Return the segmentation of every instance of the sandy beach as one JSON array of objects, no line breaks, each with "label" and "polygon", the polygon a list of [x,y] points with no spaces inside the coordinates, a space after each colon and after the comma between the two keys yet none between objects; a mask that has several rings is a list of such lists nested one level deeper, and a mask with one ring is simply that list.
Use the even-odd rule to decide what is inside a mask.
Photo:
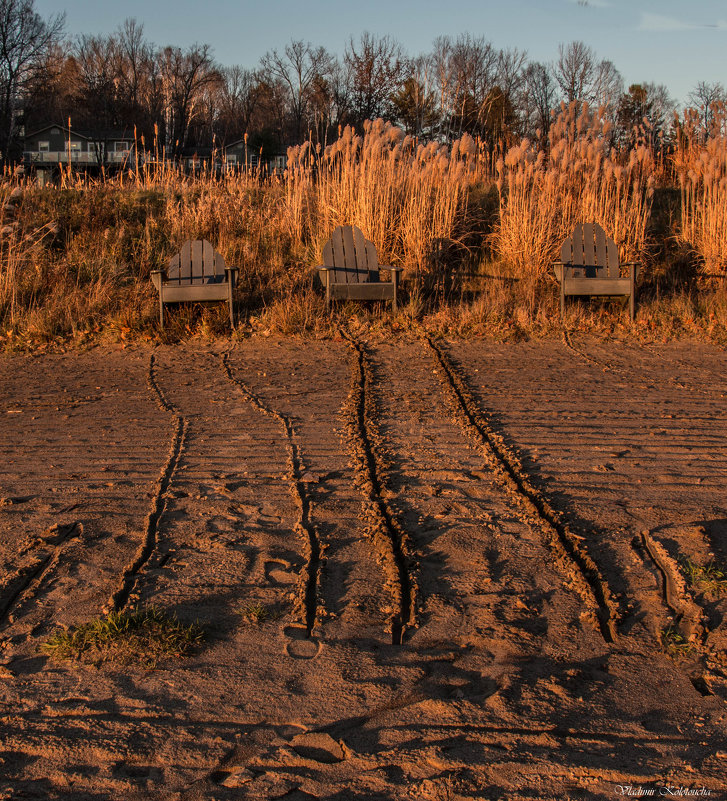
[{"label": "sandy beach", "polygon": [[[483,341],[256,338],[170,346],[97,347],[46,355],[6,355],[0,364],[0,799],[450,799],[608,799],[653,789],[655,794],[727,798],[727,596],[688,585],[682,565],[727,561],[727,378],[724,349],[706,344],[639,345],[571,335],[559,340],[501,344]],[[192,656],[145,666],[56,660],[38,649],[56,629],[84,623],[110,610],[152,605],[204,629],[204,641]],[[666,630],[678,633],[681,647],[669,652]]]}]

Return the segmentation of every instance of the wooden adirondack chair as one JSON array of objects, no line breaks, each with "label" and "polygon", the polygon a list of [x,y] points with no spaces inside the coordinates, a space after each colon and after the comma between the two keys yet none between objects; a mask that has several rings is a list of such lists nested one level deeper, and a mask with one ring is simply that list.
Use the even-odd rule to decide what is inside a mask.
[{"label": "wooden adirondack chair", "polygon": [[[372,300],[391,300],[393,309],[397,308],[399,277],[403,268],[379,265],[375,246],[365,238],[359,228],[351,226],[339,226],[334,231],[330,239],[324,246],[322,255],[323,265],[317,268],[326,291],[326,302],[329,307],[333,299]],[[380,281],[379,269],[391,270],[391,281]]]},{"label": "wooden adirondack chair", "polygon": [[239,268],[226,266],[223,258],[207,240],[188,240],[182,246],[181,250],[171,258],[167,268],[150,272],[152,281],[159,294],[160,325],[164,328],[164,304],[191,301],[228,301],[231,325],[234,329],[234,317],[232,295],[236,282]]},{"label": "wooden adirondack chair", "polygon": [[[566,296],[614,296],[627,298],[629,302],[630,317],[633,322],[635,310],[635,285],[638,274],[638,265],[632,262],[619,265],[618,250],[614,241],[607,236],[600,225],[593,223],[577,224],[570,237],[565,240],[561,248],[560,261],[554,263],[554,273],[560,284],[560,299],[561,319],[564,314]],[[628,277],[621,277],[621,267],[628,268]]]}]

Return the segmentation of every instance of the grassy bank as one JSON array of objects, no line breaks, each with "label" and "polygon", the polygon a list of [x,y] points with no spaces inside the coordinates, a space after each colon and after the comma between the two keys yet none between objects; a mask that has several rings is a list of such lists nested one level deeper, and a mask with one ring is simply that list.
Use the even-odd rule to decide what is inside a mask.
[{"label": "grassy bank", "polygon": [[[449,147],[433,143],[424,146],[381,120],[370,124],[361,138],[348,128],[324,153],[305,145],[291,150],[286,175],[264,179],[254,174],[191,178],[169,168],[158,172],[94,181],[65,176],[56,186],[41,188],[28,182],[9,181],[0,187],[0,340],[5,348],[37,347],[43,343],[215,336],[228,332],[223,304],[174,309],[164,335],[159,332],[156,299],[149,276],[188,238],[209,238],[229,263],[241,266],[238,300],[241,335],[254,331],[327,335],[342,318],[349,324],[398,331],[421,327],[442,334],[506,338],[554,335],[560,330],[556,285],[549,267],[576,221],[595,220],[617,241],[622,259],[636,259],[643,265],[637,319],[632,327],[618,305],[569,303],[568,326],[600,333],[666,339],[683,336],[727,341],[724,244],[727,233],[727,139],[715,135],[705,142],[685,134],[671,157],[658,159],[644,140],[620,151],[613,148],[607,124],[598,113],[574,106],[563,110],[543,151],[525,140],[495,160],[467,135]],[[405,267],[404,303],[396,317],[376,306],[343,305],[332,320],[326,312],[315,271],[323,244],[336,224],[357,224],[378,248],[380,261]]]}]

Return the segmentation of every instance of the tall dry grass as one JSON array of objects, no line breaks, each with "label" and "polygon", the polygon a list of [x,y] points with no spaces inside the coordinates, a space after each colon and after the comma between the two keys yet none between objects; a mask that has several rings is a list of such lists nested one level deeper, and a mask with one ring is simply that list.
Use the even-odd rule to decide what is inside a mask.
[{"label": "tall dry grass", "polygon": [[610,147],[610,124],[600,111],[592,112],[587,105],[573,104],[562,108],[549,133],[549,151],[542,150],[526,139],[508,151],[497,165],[500,196],[500,217],[492,237],[494,250],[515,274],[537,279],[544,275],[558,255],[560,245],[578,222],[597,222],[618,245],[621,260],[638,260],[642,255],[654,181],[654,155],[645,144],[620,154]]},{"label": "tall dry grass", "polygon": [[705,137],[694,114],[686,113],[682,122],[681,133],[673,159],[681,193],[681,217],[676,238],[697,256],[701,271],[709,275],[727,276],[727,136],[724,132],[727,121],[727,108],[722,104],[713,109],[713,130],[710,136]]},{"label": "tall dry grass", "polygon": [[[434,143],[423,145],[381,120],[368,125],[360,138],[347,128],[330,148],[318,151],[308,144],[291,151],[288,171],[280,177],[245,171],[222,176],[207,171],[190,176],[163,159],[130,175],[92,179],[65,172],[57,184],[44,188],[10,175],[0,182],[0,344],[30,346],[60,337],[94,338],[108,334],[115,338],[159,336],[157,302],[148,273],[166,262],[186,238],[208,238],[240,272],[239,310],[243,328],[321,335],[334,327],[315,282],[322,246],[337,224],[357,224],[376,245],[382,262],[404,266],[406,297],[397,317],[351,305],[340,311],[353,324],[401,329],[423,325],[440,332],[515,337],[553,333],[559,321],[555,294],[539,281],[576,221],[598,221],[618,243],[624,260],[642,254],[655,169],[651,151],[643,146],[618,154],[609,148],[610,131],[599,115],[574,106],[564,109],[554,125],[547,154],[525,141],[498,161],[499,200],[491,161],[477,143],[465,136],[450,148]],[[724,209],[724,140],[714,137],[706,144],[694,141],[682,155],[699,180],[685,182],[681,230],[695,249],[700,245],[686,222],[709,231],[716,242],[724,229],[706,221],[707,197],[716,197],[710,212],[716,219]],[[687,297],[668,306],[642,302],[642,317],[670,331],[698,329],[717,339],[727,330],[725,306]],[[223,303],[200,307],[182,306],[169,315],[166,338],[214,335],[229,331]],[[471,255],[462,270],[462,249],[449,245],[465,242]],[[710,262],[725,271],[718,248]],[[594,326],[596,318],[584,315],[583,326]],[[458,270],[461,281],[449,281]]]},{"label": "tall dry grass", "polygon": [[306,144],[289,150],[286,186],[286,206],[291,237],[310,244],[314,253],[319,254],[334,227],[343,224],[357,225],[376,246],[382,262],[403,266],[419,275],[427,270],[433,248],[438,240],[456,240],[466,232],[468,187],[480,177],[482,163],[476,142],[467,134],[450,147],[434,142],[424,145],[383,120],[366,123],[363,136],[358,136],[348,126],[337,141],[322,152]]}]

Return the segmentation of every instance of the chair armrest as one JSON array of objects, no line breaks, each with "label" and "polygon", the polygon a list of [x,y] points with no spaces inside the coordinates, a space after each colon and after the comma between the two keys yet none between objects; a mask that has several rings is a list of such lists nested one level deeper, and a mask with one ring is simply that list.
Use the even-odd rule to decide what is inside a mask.
[{"label": "chair armrest", "polygon": [[167,272],[166,268],[150,270],[150,276],[153,284],[156,289],[160,292],[162,283],[167,277]]},{"label": "chair armrest", "polygon": [[317,266],[316,269],[320,272],[325,272],[336,269],[334,267],[322,265],[323,266]]},{"label": "chair armrest", "polygon": [[563,274],[564,263],[560,261],[555,261],[557,262],[553,262],[553,271],[556,278],[558,282],[562,282]]},{"label": "chair armrest", "polygon": [[225,266],[225,272],[226,282],[230,283],[234,289],[237,281],[237,277],[240,268],[236,266]]},{"label": "chair armrest", "polygon": [[[627,267],[634,269],[634,281],[638,280],[641,272],[641,265],[639,262],[635,262],[625,262],[620,266]],[[629,273],[630,276],[630,270]]]}]

